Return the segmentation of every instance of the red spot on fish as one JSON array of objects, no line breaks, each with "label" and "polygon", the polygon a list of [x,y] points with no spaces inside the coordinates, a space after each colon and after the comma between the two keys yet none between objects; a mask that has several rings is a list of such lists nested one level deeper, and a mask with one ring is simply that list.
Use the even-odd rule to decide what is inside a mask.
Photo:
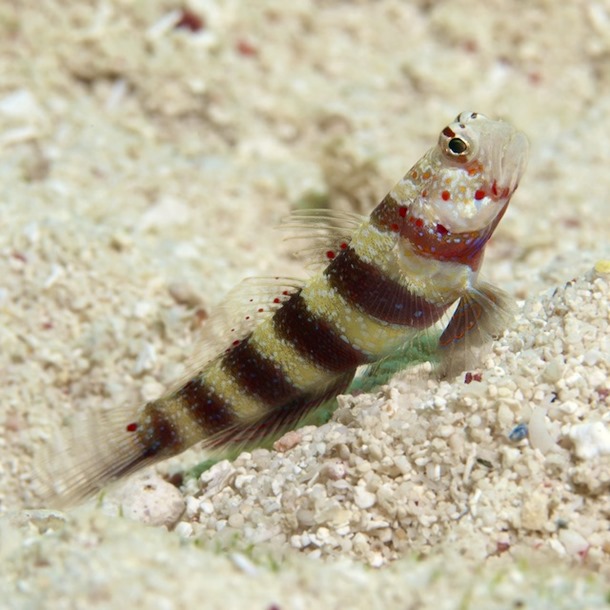
[{"label": "red spot on fish", "polygon": [[232,342],[232,346],[236,346],[240,344],[241,341],[239,340],[235,340]]},{"label": "red spot on fish", "polygon": [[[448,138],[452,138],[456,135],[454,131],[448,126],[443,130],[442,134]],[[424,179],[428,179],[430,175],[427,171],[425,174],[424,172]]]},{"label": "red spot on fish", "polygon": [[335,254],[334,252],[329,250],[329,251],[326,252],[326,257],[330,260],[334,259],[335,258]]},{"label": "red spot on fish", "polygon": [[437,224],[436,227],[436,231],[441,235],[445,235],[449,232],[447,228],[446,228],[441,224]]},{"label": "red spot on fish", "polygon": [[408,209],[406,206],[400,206],[398,210],[399,216],[405,219]]},{"label": "red spot on fish", "polygon": [[473,380],[479,382],[483,381],[482,380],[482,374],[480,373],[477,373],[473,374]]},{"label": "red spot on fish", "polygon": [[289,294],[290,293],[286,290],[285,290],[281,293],[285,296],[288,296]]},{"label": "red spot on fish", "polygon": [[480,200],[484,198],[486,194],[484,190],[480,189],[475,192],[474,197],[475,200]]},{"label": "red spot on fish", "polygon": [[469,384],[472,382],[473,378],[472,374],[471,372],[467,372],[465,375],[464,382],[465,384]]},{"label": "red spot on fish", "polygon": [[398,232],[399,230],[399,225],[395,223],[393,223],[392,225],[391,223],[390,229],[395,232]]},{"label": "red spot on fish", "polygon": [[424,223],[422,219],[418,218],[415,220],[415,224],[418,228],[422,228],[424,225]]},{"label": "red spot on fish", "polygon": [[445,190],[441,192],[441,197],[444,201],[448,201],[450,198],[450,192],[446,190]]},{"label": "red spot on fish", "polygon": [[273,303],[278,304],[282,301],[279,300],[281,299],[277,297],[273,299]]},{"label": "red spot on fish", "polygon": [[126,431],[131,433],[137,431],[138,428],[138,424],[135,422],[131,422],[133,423],[129,423],[126,427]]},{"label": "red spot on fish", "polygon": [[260,313],[261,313],[265,310],[263,308],[259,308],[257,311]]},{"label": "red spot on fish", "polygon": [[245,316],[245,320],[249,320],[250,318],[250,316]]},{"label": "red spot on fish", "polygon": [[494,181],[491,187],[492,194],[496,197],[498,196],[498,190],[496,181],[494,179]]},{"label": "red spot on fish", "polygon": [[192,32],[197,32],[205,27],[205,22],[203,18],[198,15],[194,12],[186,8],[182,8],[180,18],[175,27],[177,28],[186,29]]},{"label": "red spot on fish", "polygon": [[345,250],[348,248],[348,244],[345,242],[344,242],[340,244],[340,249]]}]

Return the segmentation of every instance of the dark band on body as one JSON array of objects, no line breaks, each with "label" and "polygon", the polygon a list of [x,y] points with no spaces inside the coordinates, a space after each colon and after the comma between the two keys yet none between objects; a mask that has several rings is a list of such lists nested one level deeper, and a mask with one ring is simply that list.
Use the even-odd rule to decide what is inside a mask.
[{"label": "dark band on body", "polygon": [[467,265],[475,272],[481,264],[484,247],[506,211],[507,203],[499,212],[491,223],[479,231],[459,233],[452,233],[440,225],[432,226],[428,225],[421,220],[410,215],[408,207],[402,205],[389,193],[371,213],[371,224],[380,230],[399,233],[402,238],[407,240],[411,243],[413,250],[423,257],[441,261],[449,261]]},{"label": "dark band on body", "polygon": [[320,405],[346,390],[349,386],[355,373],[355,369],[341,374],[329,384],[321,387],[314,393],[302,393],[292,399],[272,410],[255,422],[240,429],[232,430],[225,436],[221,435],[213,441],[215,445],[222,445],[227,443],[247,446],[254,443],[259,444],[263,439],[276,437],[280,433],[296,426],[307,414]]},{"label": "dark band on body", "polygon": [[298,390],[289,380],[281,368],[273,363],[270,359],[263,357],[257,349],[251,343],[248,336],[237,345],[231,348],[222,358],[222,365],[225,370],[230,373],[245,391],[259,397],[268,407],[274,407],[287,401],[297,394]]},{"label": "dark band on body", "polygon": [[148,458],[174,455],[182,449],[182,438],[178,429],[165,414],[162,407],[160,409],[158,401],[149,402],[145,407],[144,414],[147,423],[141,428],[140,439],[144,448],[141,458],[143,460]]},{"label": "dark band on body", "polygon": [[233,425],[237,420],[234,410],[223,399],[207,386],[198,374],[191,379],[176,392],[177,397],[194,418],[199,426],[208,434],[214,434]]},{"label": "dark band on body", "polygon": [[361,259],[353,249],[349,248],[340,253],[332,262],[325,271],[330,284],[334,288],[352,305],[369,315],[381,321],[416,328],[424,328],[437,321],[448,307],[431,303],[421,296],[412,294],[407,287],[386,276],[379,268]]},{"label": "dark band on body", "polygon": [[279,336],[288,341],[304,356],[313,363],[331,372],[338,372],[351,370],[369,361],[365,354],[352,346],[338,335],[335,329],[328,323],[310,311],[303,296],[298,292],[291,296],[273,316],[274,327]]}]

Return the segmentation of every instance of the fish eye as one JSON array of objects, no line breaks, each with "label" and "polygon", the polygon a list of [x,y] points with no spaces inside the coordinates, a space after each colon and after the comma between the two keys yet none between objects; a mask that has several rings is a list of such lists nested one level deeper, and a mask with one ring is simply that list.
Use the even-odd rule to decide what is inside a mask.
[{"label": "fish eye", "polygon": [[454,137],[449,140],[447,144],[447,148],[450,154],[454,156],[463,156],[468,150],[469,146],[467,142],[463,139],[459,137]]}]

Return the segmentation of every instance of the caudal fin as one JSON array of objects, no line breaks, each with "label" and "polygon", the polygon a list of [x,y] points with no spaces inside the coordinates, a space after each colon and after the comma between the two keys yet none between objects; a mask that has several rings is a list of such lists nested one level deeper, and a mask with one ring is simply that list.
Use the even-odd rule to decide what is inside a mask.
[{"label": "caudal fin", "polygon": [[126,475],[154,461],[154,458],[147,455],[137,435],[129,433],[126,427],[134,417],[134,410],[120,409],[114,409],[107,411],[82,414],[75,416],[69,428],[56,436],[37,458],[35,470],[35,489],[45,505],[49,507],[60,508],[79,503],[100,490],[113,480]]}]

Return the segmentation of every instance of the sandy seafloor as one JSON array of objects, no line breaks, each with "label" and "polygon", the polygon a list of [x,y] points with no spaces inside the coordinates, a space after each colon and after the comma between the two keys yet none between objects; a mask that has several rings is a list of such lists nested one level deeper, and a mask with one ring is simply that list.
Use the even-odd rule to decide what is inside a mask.
[{"label": "sandy seafloor", "polygon": [[[594,608],[610,606],[609,272],[610,246],[610,1],[488,1],[191,1],[187,5],[204,20],[200,32],[175,27],[183,4],[169,0],[114,1],[4,0],[0,12],[0,608],[248,608],[264,610],[322,608]],[[330,424],[286,436],[275,451],[260,450],[220,464],[179,490],[162,478],[202,461],[195,449],[148,474],[148,480],[109,493],[105,500],[60,512],[40,508],[32,473],[33,457],[73,413],[137,403],[156,397],[179,376],[197,345],[202,319],[233,285],[248,275],[303,275],[303,265],[273,226],[292,209],[315,202],[366,213],[437,138],[438,131],[463,109],[506,118],[526,132],[532,145],[528,171],[486,253],[484,276],[519,299],[517,320],[475,370],[481,381],[405,372],[370,393],[344,397]],[[531,436],[515,443],[507,437],[519,423],[529,423]]]}]

